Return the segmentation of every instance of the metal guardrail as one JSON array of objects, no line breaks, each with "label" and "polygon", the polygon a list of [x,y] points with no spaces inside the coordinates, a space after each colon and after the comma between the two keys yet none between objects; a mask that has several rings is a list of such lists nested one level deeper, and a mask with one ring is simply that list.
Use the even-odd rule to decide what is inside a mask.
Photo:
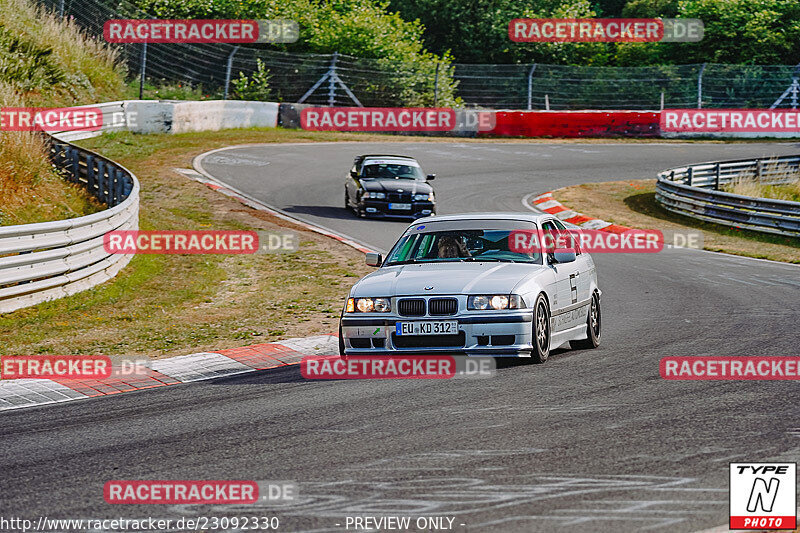
[{"label": "metal guardrail", "polygon": [[95,198],[108,205],[108,209],[86,216],[60,221],[0,227],[0,313],[5,313],[86,290],[115,276],[131,259],[132,255],[108,254],[103,248],[103,236],[107,231],[138,229],[139,182],[131,172],[113,161],[53,136],[48,136],[52,161],[57,168],[61,169],[69,180],[85,187]]},{"label": "metal guardrail", "polygon": [[792,181],[792,175],[800,174],[800,156],[784,156],[751,160],[739,160],[707,163],[665,170],[659,173],[656,188],[656,200],[667,210],[701,220],[767,233],[800,237],[800,202],[751,197],[720,191],[719,187],[743,176],[751,176],[763,184],[782,184]]}]

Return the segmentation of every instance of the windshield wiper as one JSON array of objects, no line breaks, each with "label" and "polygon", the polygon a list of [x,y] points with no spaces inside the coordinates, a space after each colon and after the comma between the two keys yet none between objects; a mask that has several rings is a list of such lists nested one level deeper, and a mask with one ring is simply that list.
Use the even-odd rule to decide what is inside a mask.
[{"label": "windshield wiper", "polygon": [[480,262],[505,262],[516,263],[520,261],[518,261],[506,258],[495,258],[491,257],[487,258],[475,257],[469,257],[467,258],[463,258],[463,261]]},{"label": "windshield wiper", "polygon": [[418,259],[407,259],[409,260],[398,261],[394,261],[390,263],[388,263],[384,266],[391,266],[407,264],[419,263],[422,262]]}]

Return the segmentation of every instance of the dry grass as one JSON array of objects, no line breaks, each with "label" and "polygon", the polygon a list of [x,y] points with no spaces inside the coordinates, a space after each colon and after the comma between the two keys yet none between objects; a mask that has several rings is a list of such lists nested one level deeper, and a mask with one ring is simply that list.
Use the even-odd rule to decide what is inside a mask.
[{"label": "dry grass", "polygon": [[694,229],[701,230],[704,235],[704,248],[708,250],[759,258],[796,263],[800,263],[800,242],[795,238],[775,236],[708,223],[675,214],[662,208],[655,200],[655,180],[637,180],[586,184],[568,187],[554,191],[554,198],[576,211],[614,223],[634,228],[666,230],[679,230]]},{"label": "dry grass", "polygon": [[146,135],[119,134],[81,141],[84,146],[94,149],[130,168],[139,178],[142,186],[140,221],[141,229],[274,229],[287,226],[301,233],[301,249],[293,254],[233,256],[213,255],[139,255],[112,281],[73,296],[0,316],[0,354],[97,354],[160,357],[274,341],[282,338],[335,333],[344,298],[350,286],[361,276],[373,269],[365,266],[363,254],[329,238],[303,230],[263,213],[246,208],[236,201],[176,173],[172,168],[189,167],[193,156],[217,147],[248,142],[276,142],[294,140],[292,132],[274,130],[266,131],[236,131],[174,135]]},{"label": "dry grass", "polygon": [[[103,42],[90,37],[71,20],[60,18],[39,8],[28,0],[3,0],[0,4],[0,30],[6,41],[0,52],[0,58],[17,60],[15,65],[4,64],[0,69],[0,79],[12,87],[22,105],[41,106],[62,106],[94,103],[100,100],[112,100],[124,96],[126,88],[124,81],[125,71],[116,51]],[[9,49],[10,43],[15,44],[16,52]]]},{"label": "dry grass", "polygon": [[[119,98],[124,95],[123,71],[117,65],[117,53],[103,44],[88,37],[71,21],[64,21],[35,7],[26,0],[1,0],[0,5],[0,107],[38,107],[78,105]],[[77,217],[95,212],[103,207],[82,189],[63,180],[49,163],[43,139],[35,133],[5,131],[0,139],[0,225],[20,224]]]},{"label": "dry grass", "polygon": [[754,173],[744,173],[738,176],[729,184],[723,186],[722,190],[731,193],[760,198],[766,198],[800,202],[800,172],[783,165],[776,167],[775,172],[769,176],[771,182],[781,181],[786,183],[766,183],[758,178]]}]

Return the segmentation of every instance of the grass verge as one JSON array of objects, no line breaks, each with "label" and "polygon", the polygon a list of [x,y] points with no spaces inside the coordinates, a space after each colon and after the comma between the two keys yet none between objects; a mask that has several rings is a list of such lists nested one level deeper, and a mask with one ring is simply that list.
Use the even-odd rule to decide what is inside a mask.
[{"label": "grass verge", "polygon": [[775,185],[762,183],[756,178],[745,176],[735,180],[730,184],[722,188],[722,190],[736,194],[760,198],[766,198],[783,200],[796,202],[800,202],[800,179],[795,178],[788,183]]},{"label": "grass verge", "polygon": [[190,168],[192,157],[214,148],[241,143],[349,139],[345,136],[276,130],[251,130],[171,135],[137,135],[122,133],[81,141],[82,145],[97,151],[130,168],[141,181],[140,229],[275,229],[285,226],[301,233],[301,247],[297,253],[268,255],[138,255],[114,280],[76,295],[0,316],[0,355],[40,354],[141,355],[160,357],[267,342],[285,338],[335,332],[344,297],[351,284],[368,271],[361,253],[335,241],[250,208],[174,172],[172,168]]},{"label": "grass verge", "polygon": [[800,240],[789,237],[776,236],[704,222],[667,211],[655,201],[655,180],[619,181],[586,184],[568,187],[553,192],[554,198],[575,211],[620,225],[644,229],[675,230],[695,229],[704,232],[704,249],[738,255],[800,264]]},{"label": "grass verge", "polygon": [[[3,0],[0,4],[0,107],[63,107],[117,99],[125,94],[124,74],[115,51],[81,31],[74,22],[59,18],[37,7],[28,0]],[[3,131],[0,140],[0,225],[11,225],[64,219],[87,215],[104,208],[83,189],[67,182],[50,165],[42,136],[31,132]]]}]

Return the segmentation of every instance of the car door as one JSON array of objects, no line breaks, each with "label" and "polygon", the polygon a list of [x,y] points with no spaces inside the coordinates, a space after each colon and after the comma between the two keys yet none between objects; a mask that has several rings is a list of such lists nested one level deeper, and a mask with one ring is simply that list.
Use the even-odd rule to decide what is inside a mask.
[{"label": "car door", "polygon": [[[581,249],[579,237],[575,236],[574,241],[576,253],[576,261],[574,262],[575,270],[575,284],[577,288],[577,302],[585,302],[589,300],[591,295],[591,279],[594,269],[594,265],[589,254]],[[553,222],[558,228],[566,233],[570,232],[561,221],[554,219]]]},{"label": "car door", "polygon": [[[552,269],[555,275],[555,288],[554,293],[555,297],[552,303],[551,315],[553,319],[551,327],[555,333],[564,329],[563,321],[558,317],[571,307],[578,301],[577,272],[578,270],[574,262],[570,263],[557,263],[553,261],[551,250],[550,253],[545,249],[544,259],[547,263],[548,267]],[[548,220],[542,223],[542,228],[545,233],[552,232],[553,236],[559,233],[559,229],[554,220]],[[544,238],[542,242],[547,242]]]},{"label": "car door", "polygon": [[359,185],[357,179],[357,175],[359,170],[359,166],[356,162],[353,166],[348,173],[346,180],[345,187],[351,203],[355,205],[357,198],[357,190]]}]

